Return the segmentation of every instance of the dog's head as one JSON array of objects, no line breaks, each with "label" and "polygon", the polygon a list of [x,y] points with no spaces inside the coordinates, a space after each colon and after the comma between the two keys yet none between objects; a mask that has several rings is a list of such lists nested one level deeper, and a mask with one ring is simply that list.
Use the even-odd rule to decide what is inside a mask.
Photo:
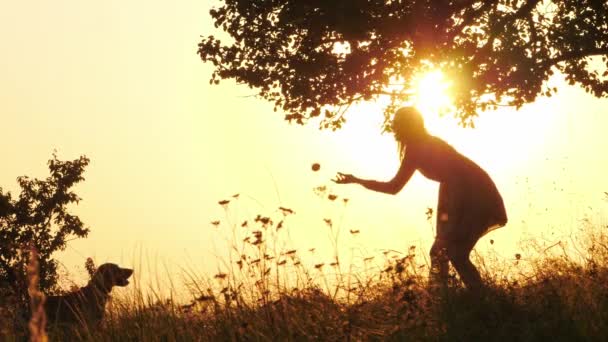
[{"label": "dog's head", "polygon": [[91,281],[93,283],[109,292],[113,286],[119,286],[123,287],[129,284],[128,278],[132,275],[133,271],[132,269],[122,268],[115,264],[111,263],[105,263],[100,266],[95,273]]}]

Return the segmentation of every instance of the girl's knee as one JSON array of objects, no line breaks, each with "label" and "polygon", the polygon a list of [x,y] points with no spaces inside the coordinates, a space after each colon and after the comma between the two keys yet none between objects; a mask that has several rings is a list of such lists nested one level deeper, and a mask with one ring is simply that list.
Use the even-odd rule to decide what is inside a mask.
[{"label": "girl's knee", "polygon": [[458,246],[454,246],[452,247],[447,249],[447,256],[452,263],[455,264],[463,264],[468,262],[469,260],[470,250],[466,248],[463,248]]}]

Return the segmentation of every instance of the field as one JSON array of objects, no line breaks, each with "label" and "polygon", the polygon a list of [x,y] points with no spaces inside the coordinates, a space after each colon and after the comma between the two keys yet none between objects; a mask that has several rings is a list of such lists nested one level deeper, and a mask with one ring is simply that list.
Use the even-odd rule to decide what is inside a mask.
[{"label": "field", "polygon": [[[452,271],[447,289],[430,286],[427,281],[428,267],[423,254],[414,246],[404,253],[387,252],[373,260],[363,260],[361,266],[343,263],[336,237],[334,263],[308,265],[301,251],[277,248],[276,242],[287,228],[285,223],[294,211],[280,207],[274,216],[257,215],[238,223],[211,222],[215,229],[226,231],[232,253],[223,263],[227,271],[208,276],[186,270],[170,282],[182,281],[188,290],[186,297],[145,290],[139,282],[134,282],[124,291],[119,291],[109,304],[103,326],[97,330],[82,326],[69,337],[97,341],[281,341],[304,340],[343,341],[386,340],[406,341],[600,341],[608,334],[608,236],[606,227],[585,227],[576,242],[557,241],[546,249],[528,241],[526,256],[518,254],[506,259],[493,254],[471,256],[481,271],[488,288],[480,294],[469,293]],[[20,340],[26,324],[14,324],[15,311],[3,306],[0,333],[3,341]],[[49,327],[47,333],[50,340],[66,340],[63,331]],[[330,230],[337,229],[329,219],[325,222]]]}]

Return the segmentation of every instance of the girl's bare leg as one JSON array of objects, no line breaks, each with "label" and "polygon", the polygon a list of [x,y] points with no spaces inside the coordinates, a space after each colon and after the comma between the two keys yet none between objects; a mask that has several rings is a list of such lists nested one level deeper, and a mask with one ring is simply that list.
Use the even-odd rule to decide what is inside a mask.
[{"label": "girl's bare leg", "polygon": [[472,248],[472,246],[462,245],[454,245],[448,247],[448,256],[452,264],[459,274],[461,279],[469,290],[477,293],[481,291],[483,287],[482,279],[479,272],[470,260],[469,256]]}]

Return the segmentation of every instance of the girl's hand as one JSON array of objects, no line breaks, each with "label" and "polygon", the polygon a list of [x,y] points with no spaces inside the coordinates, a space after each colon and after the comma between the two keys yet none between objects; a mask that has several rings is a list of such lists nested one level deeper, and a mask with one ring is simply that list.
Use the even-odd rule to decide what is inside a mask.
[{"label": "girl's hand", "polygon": [[338,172],[334,180],[333,178],[332,181],[338,184],[344,184],[357,183],[359,179],[351,174],[347,174],[339,172]]}]

